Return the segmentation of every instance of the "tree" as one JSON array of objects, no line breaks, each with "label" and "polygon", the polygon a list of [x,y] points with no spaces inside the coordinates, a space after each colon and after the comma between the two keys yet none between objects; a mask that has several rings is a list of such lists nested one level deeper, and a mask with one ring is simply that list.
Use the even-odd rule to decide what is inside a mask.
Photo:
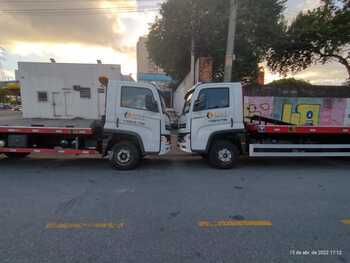
[{"label": "tree", "polygon": [[9,102],[9,97],[12,98],[18,105],[19,101],[18,98],[21,96],[20,91],[20,87],[19,83],[8,83],[8,84],[1,88],[0,86],[0,101],[3,102]]},{"label": "tree", "polygon": [[7,94],[6,90],[0,87],[0,103],[4,103],[7,102],[6,98]]},{"label": "tree", "polygon": [[315,9],[299,14],[290,26],[286,27],[280,41],[276,41],[267,58],[268,66],[275,72],[285,75],[288,73],[296,73],[307,68],[313,64],[320,63],[324,64],[332,61],[336,61],[342,64],[347,70],[350,79],[350,0],[322,0],[322,5]]},{"label": "tree", "polygon": [[311,86],[313,85],[309,82],[304,80],[292,78],[286,78],[284,79],[276,80],[266,85],[273,86],[289,86],[287,87],[296,86]]},{"label": "tree", "polygon": [[[214,78],[222,81],[223,75],[228,25],[230,0],[169,0],[161,5],[160,15],[151,26],[147,45],[151,59],[159,66],[163,68],[175,81],[181,81],[190,70],[191,46],[192,39],[194,40],[196,56],[209,56],[214,58]],[[275,40],[283,30],[284,24],[282,14],[286,0],[239,0],[239,9],[237,22],[236,51],[236,59],[233,69],[233,78],[237,80],[245,77],[255,77],[258,73],[258,63],[262,61]]]}]

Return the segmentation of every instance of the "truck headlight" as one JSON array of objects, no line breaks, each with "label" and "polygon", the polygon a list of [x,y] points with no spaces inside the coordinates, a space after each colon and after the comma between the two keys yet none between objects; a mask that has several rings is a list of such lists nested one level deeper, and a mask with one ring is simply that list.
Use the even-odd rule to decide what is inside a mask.
[{"label": "truck headlight", "polygon": [[4,140],[0,140],[0,147],[5,147],[6,146],[6,142]]}]

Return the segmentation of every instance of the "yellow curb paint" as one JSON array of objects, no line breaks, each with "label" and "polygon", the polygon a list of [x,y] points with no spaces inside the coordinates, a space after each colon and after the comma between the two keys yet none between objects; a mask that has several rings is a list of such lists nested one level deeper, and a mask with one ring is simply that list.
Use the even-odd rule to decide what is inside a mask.
[{"label": "yellow curb paint", "polygon": [[350,225],[350,219],[347,219],[345,220],[340,221],[344,224],[349,225]]},{"label": "yellow curb paint", "polygon": [[203,228],[220,227],[229,227],[248,226],[272,226],[272,222],[271,221],[263,220],[224,220],[222,221],[215,221],[211,222],[207,221],[200,221],[198,222],[198,226]]},{"label": "yellow curb paint", "polygon": [[47,230],[48,229],[121,229],[125,227],[125,224],[123,223],[118,224],[110,223],[50,223],[46,225]]}]

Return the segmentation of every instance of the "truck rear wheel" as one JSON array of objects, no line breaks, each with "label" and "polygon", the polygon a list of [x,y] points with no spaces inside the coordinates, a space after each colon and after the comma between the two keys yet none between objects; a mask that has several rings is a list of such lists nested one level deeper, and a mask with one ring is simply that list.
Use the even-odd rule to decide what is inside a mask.
[{"label": "truck rear wheel", "polygon": [[238,149],[234,144],[229,141],[217,141],[215,142],[214,142],[209,152],[209,163],[213,166],[220,169],[229,169],[233,168],[236,164],[238,160],[238,153],[239,153]]},{"label": "truck rear wheel", "polygon": [[120,142],[115,145],[112,149],[111,155],[110,157],[110,161],[113,167],[118,170],[131,170],[133,169],[139,164],[141,157],[140,153],[136,145],[130,142]]},{"label": "truck rear wheel", "polygon": [[22,159],[30,155],[30,153],[22,153],[13,152],[9,153],[5,153],[5,156],[10,159]]}]

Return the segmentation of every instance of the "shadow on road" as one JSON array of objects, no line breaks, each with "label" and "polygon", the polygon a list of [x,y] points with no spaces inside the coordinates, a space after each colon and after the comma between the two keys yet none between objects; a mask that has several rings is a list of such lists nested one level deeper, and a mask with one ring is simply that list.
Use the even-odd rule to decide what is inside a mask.
[{"label": "shadow on road", "polygon": [[[114,171],[107,159],[99,158],[94,158],[74,157],[70,158],[66,157],[58,157],[60,158],[50,157],[32,156],[28,158],[20,160],[9,159],[0,157],[0,165],[1,169],[11,170],[26,169],[77,169],[82,170],[89,169],[105,171]],[[246,157],[240,159],[237,166],[232,170],[273,168],[284,169],[290,169],[294,167],[301,169],[333,169],[339,167],[343,169],[346,168],[350,168],[350,158],[244,158]],[[136,170],[143,171],[151,171],[171,169],[192,170],[190,171],[197,170],[208,169],[217,170],[209,166],[208,162],[200,157],[188,155],[168,155],[170,156],[158,157],[147,157],[142,161],[140,167]]]}]

